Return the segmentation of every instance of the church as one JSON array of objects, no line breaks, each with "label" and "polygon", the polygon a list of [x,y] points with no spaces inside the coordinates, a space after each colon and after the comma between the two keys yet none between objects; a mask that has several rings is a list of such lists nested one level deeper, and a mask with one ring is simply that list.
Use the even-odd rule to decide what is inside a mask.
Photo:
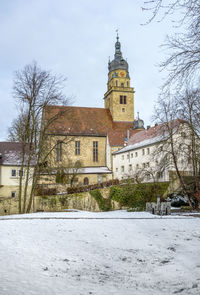
[{"label": "church", "polygon": [[144,128],[141,120],[135,120],[134,115],[134,88],[131,86],[128,65],[127,61],[123,58],[118,35],[115,45],[115,50],[114,59],[108,63],[108,75],[107,90],[104,96],[104,108],[79,107],[73,106],[46,106],[43,115],[43,120],[49,121],[52,118],[58,116],[48,127],[48,147],[51,151],[47,162],[49,167],[51,167],[51,176],[43,174],[41,179],[43,184],[54,183],[56,178],[56,172],[60,168],[64,169],[67,174],[77,174],[73,179],[73,185],[87,185],[109,180],[113,178],[113,172],[112,153],[124,147],[131,136]]}]

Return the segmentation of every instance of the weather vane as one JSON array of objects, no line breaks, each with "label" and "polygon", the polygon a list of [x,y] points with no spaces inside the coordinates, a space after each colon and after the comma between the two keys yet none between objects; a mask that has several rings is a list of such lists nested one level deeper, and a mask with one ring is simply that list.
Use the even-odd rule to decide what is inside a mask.
[{"label": "weather vane", "polygon": [[119,30],[120,29],[116,29],[117,36],[117,40],[119,38],[118,34]]}]

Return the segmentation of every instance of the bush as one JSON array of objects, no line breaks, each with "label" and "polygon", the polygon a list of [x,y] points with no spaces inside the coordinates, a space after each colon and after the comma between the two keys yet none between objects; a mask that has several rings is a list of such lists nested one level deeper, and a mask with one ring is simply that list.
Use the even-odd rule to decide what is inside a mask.
[{"label": "bush", "polygon": [[144,183],[140,184],[124,184],[121,186],[116,187],[111,187],[110,192],[110,197],[114,200],[120,203],[121,206],[124,206],[130,208],[136,208],[142,210],[144,210],[146,206],[146,202],[151,202],[156,201],[157,194],[158,195],[163,195],[163,194],[166,190],[168,186],[168,183]]},{"label": "bush", "polygon": [[111,203],[111,199],[109,198],[107,199],[103,198],[99,190],[97,189],[95,190],[90,191],[90,195],[95,199],[98,204],[100,210],[103,211],[108,211],[112,209]]}]

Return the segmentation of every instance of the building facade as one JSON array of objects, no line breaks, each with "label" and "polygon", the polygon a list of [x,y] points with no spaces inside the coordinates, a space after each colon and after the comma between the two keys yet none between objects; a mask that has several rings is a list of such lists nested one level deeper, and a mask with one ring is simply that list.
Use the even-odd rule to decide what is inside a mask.
[{"label": "building facade", "polygon": [[53,123],[48,126],[47,133],[47,146],[51,151],[47,160],[47,166],[51,168],[51,174],[49,177],[49,172],[43,174],[40,179],[40,183],[55,183],[56,179],[56,174],[59,169],[63,169],[70,177],[72,171],[75,171],[75,167],[80,167],[76,170],[75,185],[91,184],[108,180],[113,178],[112,170],[113,164],[112,153],[117,150],[123,148],[124,144],[130,136],[142,130],[134,127],[134,89],[130,84],[130,80],[127,61],[122,57],[121,46],[118,35],[115,45],[115,52],[114,59],[108,63],[108,77],[107,90],[104,96],[104,108],[98,108],[63,106],[47,106],[44,111],[43,116],[43,124],[50,121],[54,117],[58,118]]},{"label": "building facade", "polygon": [[[187,135],[190,132],[187,126],[187,123],[178,119],[171,122],[170,123],[173,134],[171,139],[165,124],[156,125],[140,132],[131,137],[128,142],[127,146],[113,153],[113,170],[114,178],[118,178],[119,180],[131,178],[136,182],[157,182],[170,181],[176,179],[176,171],[173,159],[173,155],[175,155],[178,169],[182,175],[192,175],[192,168],[190,154],[190,143]],[[173,153],[171,149],[171,143],[173,140]]]}]

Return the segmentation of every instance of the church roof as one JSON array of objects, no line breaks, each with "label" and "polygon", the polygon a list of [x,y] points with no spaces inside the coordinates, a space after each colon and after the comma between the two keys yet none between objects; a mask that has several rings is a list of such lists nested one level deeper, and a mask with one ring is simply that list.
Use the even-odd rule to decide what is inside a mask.
[{"label": "church roof", "polygon": [[[48,128],[48,134],[66,135],[87,136],[107,136],[108,133],[111,145],[123,145],[127,130],[131,130],[133,126],[133,122],[113,122],[111,114],[109,109],[99,108],[77,107],[69,106],[46,106],[44,113],[44,117],[48,122],[52,118],[56,118],[56,120],[52,120],[52,122]],[[131,134],[135,132],[132,129]]]},{"label": "church roof", "polygon": [[[126,138],[128,141],[127,134],[127,130],[109,130],[108,132],[109,144],[112,146],[123,146],[124,144]],[[129,128],[129,135],[130,137],[137,133],[138,132],[142,130],[130,130]]]}]

